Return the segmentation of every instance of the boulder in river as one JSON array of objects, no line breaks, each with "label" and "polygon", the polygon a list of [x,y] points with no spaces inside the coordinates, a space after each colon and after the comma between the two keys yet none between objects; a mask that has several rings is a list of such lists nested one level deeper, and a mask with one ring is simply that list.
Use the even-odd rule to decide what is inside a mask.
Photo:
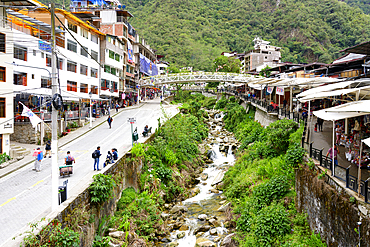
[{"label": "boulder in river", "polygon": [[205,214],[200,214],[199,216],[198,214],[198,219],[201,220],[206,220],[207,219],[207,215]]},{"label": "boulder in river", "polygon": [[171,215],[172,214],[179,212],[187,212],[188,210],[189,209],[185,206],[181,205],[175,205],[170,211]]},{"label": "boulder in river", "polygon": [[110,232],[109,235],[110,237],[120,239],[126,234],[122,231],[113,231],[115,232]]},{"label": "boulder in river", "polygon": [[175,229],[176,230],[180,228],[183,224],[182,222],[176,222],[175,224],[174,222],[173,229]]},{"label": "boulder in river", "polygon": [[167,214],[163,212],[161,213],[161,217],[164,221],[165,220],[168,218],[169,218],[170,214]]},{"label": "boulder in river", "polygon": [[222,225],[215,219],[211,219],[210,218],[209,223],[215,227],[219,227]]},{"label": "boulder in river", "polygon": [[196,227],[194,230],[194,234],[198,233],[199,232],[206,232],[210,230],[211,226],[207,225],[203,225]]},{"label": "boulder in river", "polygon": [[217,235],[217,230],[214,228],[210,230],[210,235]]},{"label": "boulder in river", "polygon": [[189,226],[185,224],[184,224],[180,227],[179,231],[185,231],[189,229]]},{"label": "boulder in river", "polygon": [[227,235],[222,242],[220,246],[222,247],[235,246],[233,245],[232,244],[233,240],[232,239],[233,236],[235,236],[235,233],[233,233],[228,235]]},{"label": "boulder in river", "polygon": [[185,237],[185,232],[181,232],[177,234],[177,238],[180,239]]},{"label": "boulder in river", "polygon": [[225,212],[228,207],[230,207],[231,203],[230,202],[226,204],[221,206],[217,211],[220,212]]},{"label": "boulder in river", "polygon": [[175,247],[179,245],[180,244],[176,242],[172,242],[167,245],[169,247]]},{"label": "boulder in river", "polygon": [[218,194],[219,192],[219,190],[212,188],[214,189],[210,189],[210,192],[213,193]]},{"label": "boulder in river", "polygon": [[201,175],[201,179],[203,180],[207,180],[208,178],[208,174],[205,173]]},{"label": "boulder in river", "polygon": [[213,242],[205,238],[198,238],[196,241],[196,245],[194,246],[199,247],[216,247],[216,244]]}]

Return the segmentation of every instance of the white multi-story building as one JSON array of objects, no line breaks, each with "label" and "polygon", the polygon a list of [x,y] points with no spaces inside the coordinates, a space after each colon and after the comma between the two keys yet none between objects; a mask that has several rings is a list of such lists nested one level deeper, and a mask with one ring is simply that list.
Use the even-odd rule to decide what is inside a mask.
[{"label": "white multi-story building", "polygon": [[104,65],[104,71],[102,71],[101,80],[101,87],[100,96],[111,99],[118,98],[119,94],[118,90],[118,86],[121,78],[123,78],[124,64],[125,43],[124,43],[116,36],[111,35],[107,34],[104,40],[102,40],[101,47],[101,61]]},{"label": "white multi-story building", "polygon": [[[99,60],[100,41],[105,35],[82,21],[66,11],[57,9],[56,14],[60,20],[56,19],[56,26],[61,27],[64,25],[68,30],[56,29],[57,40],[56,41],[56,51],[57,57],[59,92],[62,96],[67,106],[65,110],[80,110],[81,102],[88,102],[90,91],[94,100],[99,100],[100,71]],[[30,107],[38,107],[46,102],[43,100],[51,97],[51,52],[50,37],[51,39],[50,13],[44,9],[37,9],[32,11],[8,11],[8,18],[12,19],[12,24],[14,39],[14,56],[13,61],[16,66],[14,66],[14,91],[17,93],[16,98],[27,102]]]}]

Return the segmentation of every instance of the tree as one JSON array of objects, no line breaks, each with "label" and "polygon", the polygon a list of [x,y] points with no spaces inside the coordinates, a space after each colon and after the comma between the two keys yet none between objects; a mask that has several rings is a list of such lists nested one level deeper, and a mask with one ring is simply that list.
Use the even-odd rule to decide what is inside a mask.
[{"label": "tree", "polygon": [[228,72],[239,73],[240,71],[241,64],[240,60],[237,59],[233,57],[231,57],[221,56],[223,55],[219,56],[214,60],[214,66],[213,64],[214,71],[223,72]]},{"label": "tree", "polygon": [[261,70],[259,74],[260,76],[269,77],[271,75],[271,71],[269,71],[267,70],[272,68],[267,65],[266,67]]},{"label": "tree", "polygon": [[180,69],[178,68],[174,65],[171,65],[167,68],[169,73],[180,73]]}]

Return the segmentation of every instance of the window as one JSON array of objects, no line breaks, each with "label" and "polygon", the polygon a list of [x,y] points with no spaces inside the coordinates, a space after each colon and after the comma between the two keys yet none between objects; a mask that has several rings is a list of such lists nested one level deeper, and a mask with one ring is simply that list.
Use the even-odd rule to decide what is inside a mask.
[{"label": "window", "polygon": [[93,68],[91,68],[91,77],[98,78],[98,70]]},{"label": "window", "polygon": [[16,46],[14,46],[14,58],[21,59],[19,60],[27,61],[27,49],[22,47]]},{"label": "window", "polygon": [[60,58],[58,60],[58,69],[63,70],[63,66],[64,60]]},{"label": "window", "polygon": [[76,53],[77,53],[77,43],[73,41],[69,40],[67,40],[67,49]]},{"label": "window", "polygon": [[32,74],[31,77],[33,79],[35,79],[35,74]]},{"label": "window", "polygon": [[3,136],[4,135],[0,134],[0,154],[4,153],[3,152],[3,148],[2,146],[3,140]]},{"label": "window", "polygon": [[67,81],[67,91],[72,91],[77,92],[77,82],[69,81]]},{"label": "window", "polygon": [[96,35],[91,34],[91,41],[97,44],[98,44],[98,36]]},{"label": "window", "polygon": [[36,56],[36,50],[33,50],[33,56]]},{"label": "window", "polygon": [[109,58],[114,59],[115,55],[115,53],[113,51],[109,50]]},{"label": "window", "polygon": [[2,33],[0,33],[0,52],[6,53],[5,52],[6,36],[6,35]]},{"label": "window", "polygon": [[47,67],[51,67],[51,56],[50,55],[46,55],[46,65]]},{"label": "window", "polygon": [[116,68],[111,68],[111,74],[116,75]]},{"label": "window", "polygon": [[82,28],[80,28],[80,32],[81,36],[87,39],[88,39],[88,31]]},{"label": "window", "polygon": [[4,98],[0,98],[0,118],[5,118],[6,116],[6,99]]},{"label": "window", "polygon": [[94,94],[98,94],[98,86],[91,86],[91,92]]},{"label": "window", "polygon": [[20,85],[27,86],[27,73],[15,73],[13,78],[14,78],[13,84],[16,85]]},{"label": "window", "polygon": [[102,90],[106,90],[110,88],[110,81],[105,79],[101,79],[101,88]]},{"label": "window", "polygon": [[80,92],[83,93],[88,93],[88,84],[81,83],[80,86]]},{"label": "window", "polygon": [[120,55],[119,54],[115,54],[115,60],[119,62],[120,62]]},{"label": "window", "polygon": [[71,24],[73,23],[68,22],[68,29],[76,33],[77,33],[77,25]]},{"label": "window", "polygon": [[92,50],[91,51],[91,58],[97,61],[98,61],[98,53]]},{"label": "window", "polygon": [[109,73],[110,73],[110,66],[106,65],[104,67],[104,72]]},{"label": "window", "polygon": [[85,75],[87,76],[88,72],[88,66],[82,65],[81,63],[80,68],[80,74]]},{"label": "window", "polygon": [[51,88],[51,82],[50,78],[45,77],[41,77],[41,87],[44,88]]},{"label": "window", "polygon": [[82,56],[88,57],[88,48],[86,47],[81,46],[80,52]]},{"label": "window", "polygon": [[44,54],[45,53],[41,52],[41,58],[44,58]]},{"label": "window", "polygon": [[76,63],[71,61],[67,61],[67,71],[68,71],[72,72],[77,73],[77,65]]},{"label": "window", "polygon": [[6,68],[4,67],[0,67],[0,80],[1,82],[5,82],[6,80]]}]

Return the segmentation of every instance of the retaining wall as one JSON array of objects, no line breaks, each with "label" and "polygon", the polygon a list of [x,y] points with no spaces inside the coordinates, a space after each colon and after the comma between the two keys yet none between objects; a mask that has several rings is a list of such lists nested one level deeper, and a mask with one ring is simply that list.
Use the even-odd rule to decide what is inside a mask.
[{"label": "retaining wall", "polygon": [[327,174],[320,180],[317,175],[321,170],[316,167],[316,171],[310,170],[306,167],[296,170],[296,205],[299,212],[306,212],[308,216],[308,220],[311,229],[320,234],[323,240],[330,246],[358,246],[359,240],[359,235],[355,230],[358,226],[358,221],[362,223],[360,228],[361,242],[361,246],[370,246],[370,222],[367,205],[360,201],[354,203],[349,201],[351,194],[331,177]]}]

